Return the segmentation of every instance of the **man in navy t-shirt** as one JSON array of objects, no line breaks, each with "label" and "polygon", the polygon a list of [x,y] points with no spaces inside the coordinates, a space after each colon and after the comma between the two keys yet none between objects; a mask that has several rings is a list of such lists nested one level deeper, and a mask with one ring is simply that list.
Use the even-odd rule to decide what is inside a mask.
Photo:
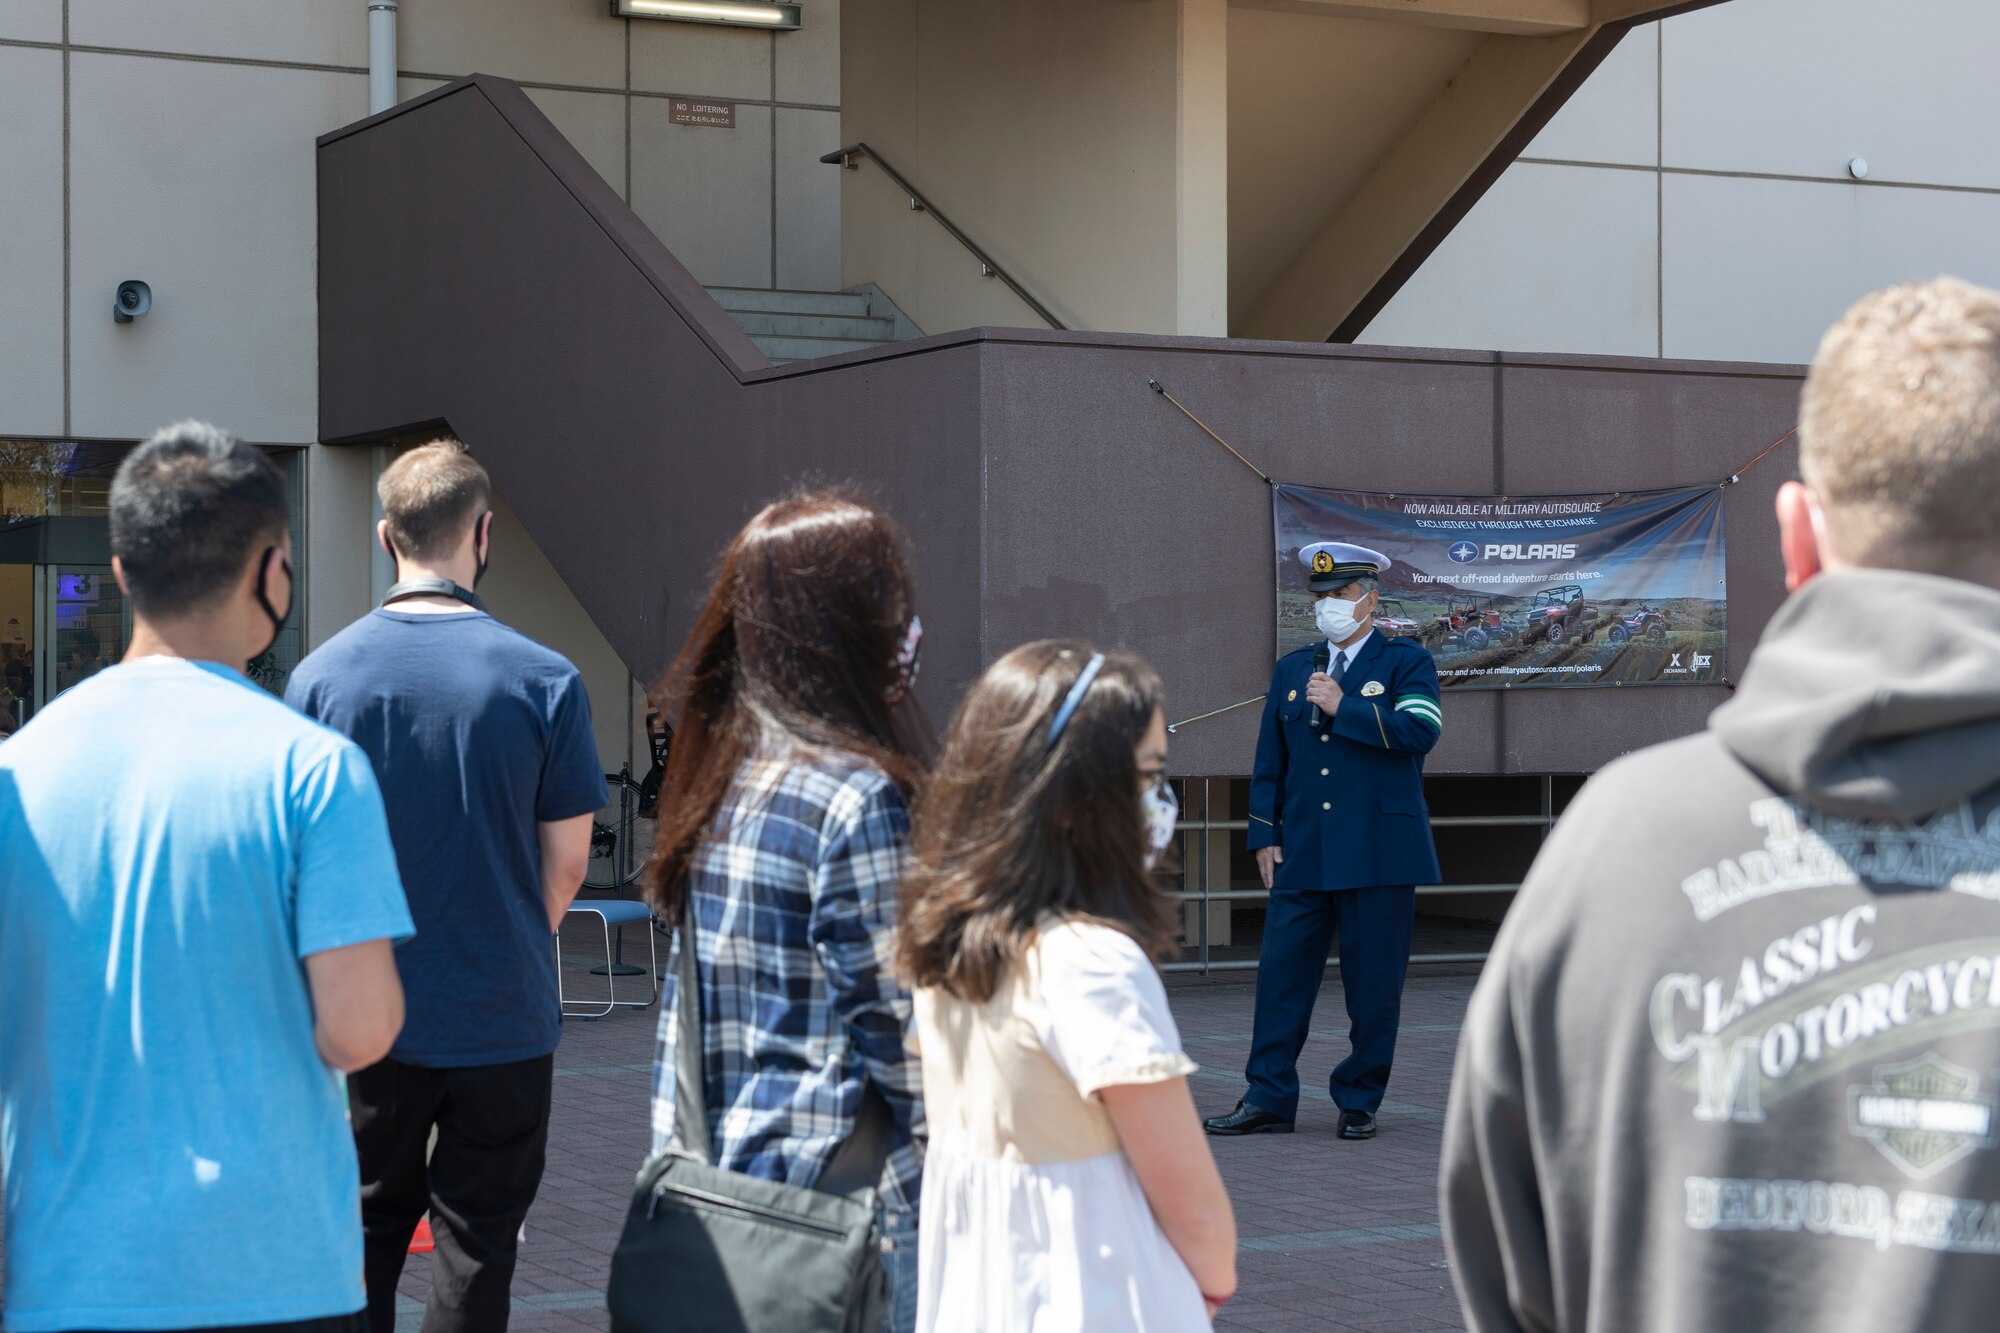
[{"label": "man in navy t-shirt", "polygon": [[[293,672],[287,702],[354,740],[370,758],[387,807],[390,832],[418,935],[395,953],[408,1004],[406,1023],[388,1058],[350,1078],[350,1099],[361,1170],[369,1317],[376,1333],[393,1329],[396,1289],[412,1230],[428,1209],[437,1239],[426,1333],[506,1329],[518,1233],[542,1177],[560,1015],[551,934],[580,887],[587,863],[591,818],[608,800],[584,685],[569,661],[491,618],[471,590],[486,566],[493,514],[488,474],[455,441],[426,444],[397,458],[378,483],[384,514],[377,536],[396,559],[399,579],[382,606],[333,637]],[[432,1127],[438,1143],[425,1164]]]}]

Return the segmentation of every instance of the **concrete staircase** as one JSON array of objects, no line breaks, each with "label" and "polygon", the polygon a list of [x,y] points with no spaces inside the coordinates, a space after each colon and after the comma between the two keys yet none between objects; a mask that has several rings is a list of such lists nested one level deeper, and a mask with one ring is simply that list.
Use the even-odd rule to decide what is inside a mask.
[{"label": "concrete staircase", "polygon": [[922,336],[911,321],[873,284],[849,291],[829,292],[709,287],[709,292],[775,365],[874,348],[889,342]]}]

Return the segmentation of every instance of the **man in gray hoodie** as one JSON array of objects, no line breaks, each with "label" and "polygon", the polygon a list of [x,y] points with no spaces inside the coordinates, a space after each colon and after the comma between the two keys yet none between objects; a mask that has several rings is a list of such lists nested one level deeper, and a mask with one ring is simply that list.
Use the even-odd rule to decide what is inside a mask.
[{"label": "man in gray hoodie", "polygon": [[1451,1096],[1441,1186],[1445,1239],[1472,1330],[1988,1330],[2000,1313],[2000,295],[1946,279],[1882,291],[1861,301],[1826,335],[1801,397],[1802,475],[1777,497],[1789,600],[1770,624],[1735,698],[1717,711],[1706,733],[1628,756],[1596,776],[1564,816],[1510,913],[1468,1010]]}]

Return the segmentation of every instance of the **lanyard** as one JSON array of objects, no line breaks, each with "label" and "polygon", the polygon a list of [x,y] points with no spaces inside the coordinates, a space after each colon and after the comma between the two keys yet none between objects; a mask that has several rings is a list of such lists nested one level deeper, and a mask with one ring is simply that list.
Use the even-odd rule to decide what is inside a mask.
[{"label": "lanyard", "polygon": [[439,595],[455,598],[477,610],[484,611],[483,603],[476,593],[447,579],[435,577],[419,577],[398,582],[388,589],[380,605],[386,607],[395,602],[419,596]]}]

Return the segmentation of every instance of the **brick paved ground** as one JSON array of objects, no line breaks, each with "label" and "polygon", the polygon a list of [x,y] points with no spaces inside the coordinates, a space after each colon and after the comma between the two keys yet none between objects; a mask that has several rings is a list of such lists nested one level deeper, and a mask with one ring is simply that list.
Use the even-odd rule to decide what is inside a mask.
[{"label": "brick paved ground", "polygon": [[[1335,1112],[1323,1093],[1326,1076],[1347,1048],[1337,973],[1329,976],[1300,1073],[1308,1091],[1294,1135],[1211,1141],[1236,1207],[1242,1238],[1241,1291],[1217,1327],[1254,1333],[1361,1330],[1379,1333],[1462,1328],[1444,1266],[1434,1195],[1441,1124],[1458,1027],[1476,972],[1470,968],[1432,968],[1411,978],[1397,1065],[1377,1140],[1352,1144],[1335,1139]],[[568,1023],[557,1059],[553,1125],[546,1178],[529,1221],[515,1286],[513,1327],[520,1330],[602,1330],[604,1278],[636,1169],[649,1144],[647,1096],[656,1010]],[[1228,981],[1175,980],[1169,990],[1188,1051],[1203,1067],[1193,1080],[1197,1102],[1205,1113],[1230,1109],[1239,1093],[1254,994],[1248,973]],[[430,1277],[430,1259],[413,1255],[402,1282],[399,1327],[415,1329]],[[571,987],[603,987],[577,960],[564,970]]]},{"label": "brick paved ground", "polygon": [[[1381,1333],[1462,1328],[1438,1236],[1435,1183],[1443,1111],[1458,1028],[1475,969],[1424,969],[1408,986],[1396,1072],[1375,1141],[1356,1144],[1335,1139],[1335,1112],[1324,1094],[1326,1076],[1347,1048],[1337,973],[1330,974],[1300,1071],[1307,1090],[1295,1134],[1211,1141],[1236,1206],[1242,1241],[1239,1294],[1217,1327],[1254,1333],[1360,1330]],[[649,1142],[646,1101],[655,1010],[568,1024],[557,1058],[554,1122],[547,1175],[529,1225],[515,1288],[516,1330],[604,1329],[601,1292],[632,1178]],[[1226,981],[1177,980],[1169,990],[1188,1051],[1202,1066],[1193,1087],[1204,1113],[1229,1109],[1239,1094],[1253,1000],[1249,978]],[[414,1328],[429,1276],[429,1259],[413,1256],[402,1284],[401,1327]],[[572,984],[603,986],[572,969]]]}]

